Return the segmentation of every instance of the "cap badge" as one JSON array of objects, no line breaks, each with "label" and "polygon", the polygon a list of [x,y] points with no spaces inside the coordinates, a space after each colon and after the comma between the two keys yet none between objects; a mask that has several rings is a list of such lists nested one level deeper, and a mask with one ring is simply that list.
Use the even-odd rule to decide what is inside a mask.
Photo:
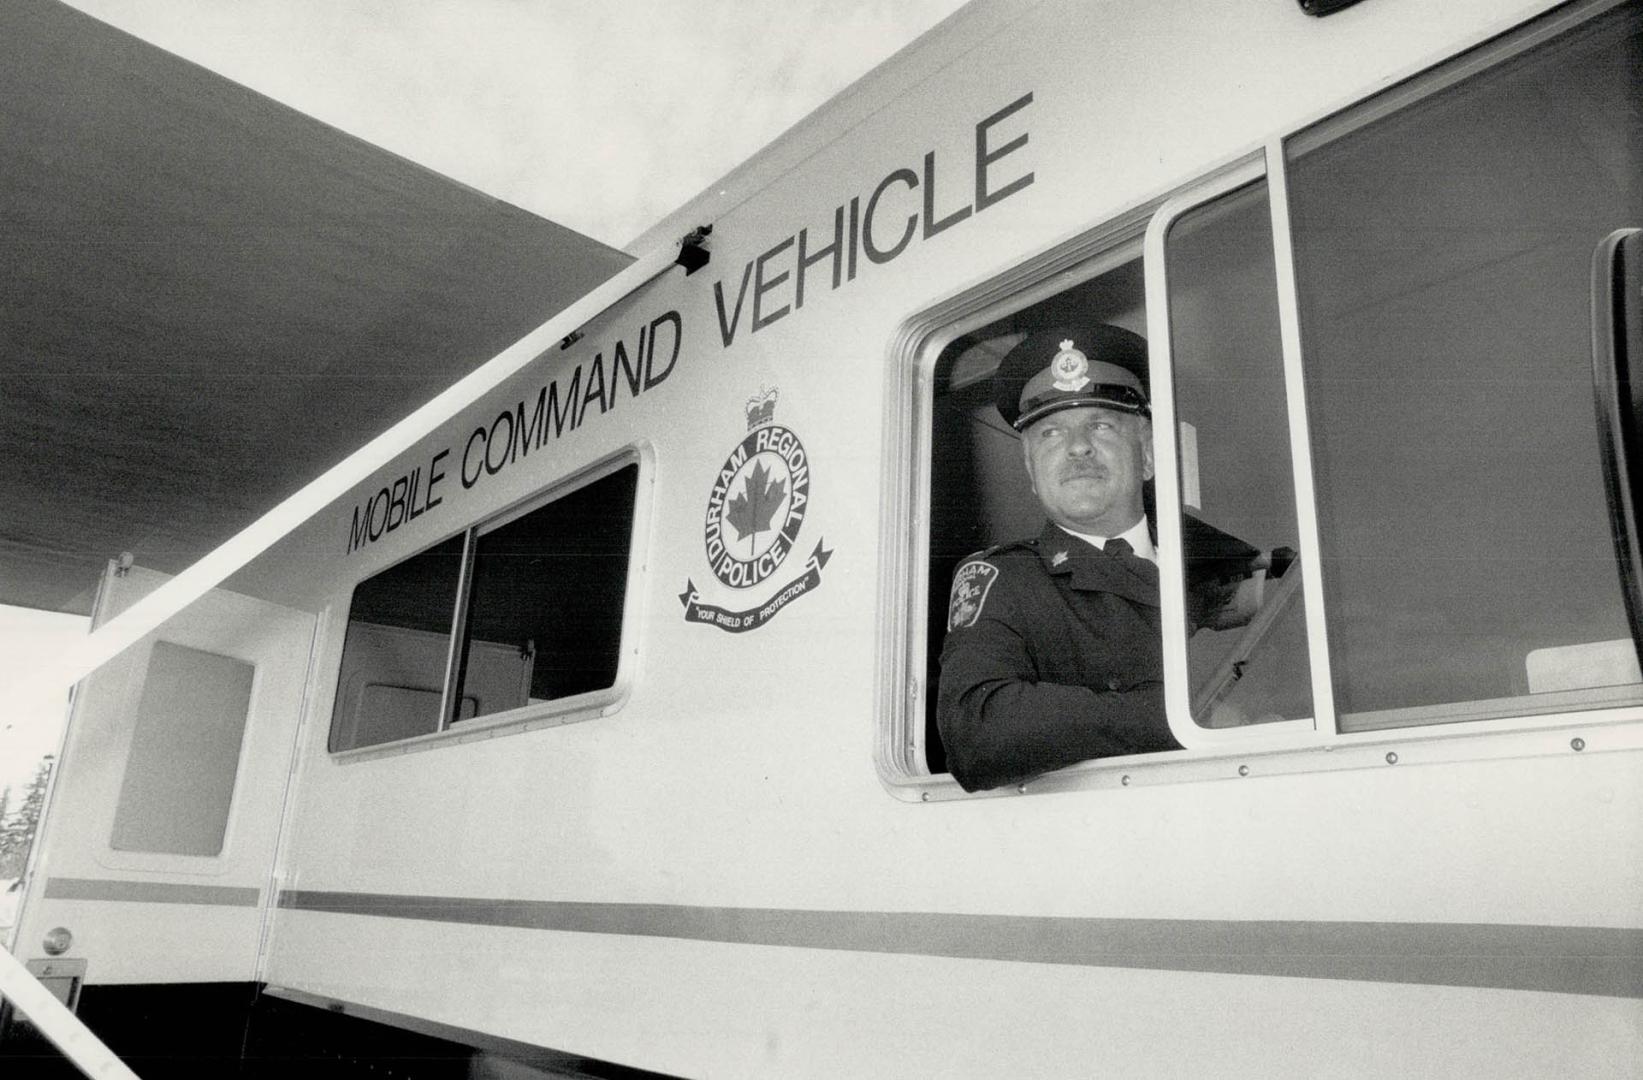
[{"label": "cap badge", "polygon": [[1080,390],[1089,385],[1092,380],[1088,377],[1089,363],[1085,353],[1075,348],[1073,339],[1065,339],[1060,342],[1060,350],[1053,358],[1050,365],[1056,389],[1067,392]]},{"label": "cap badge", "polygon": [[1052,567],[1059,567],[1068,561],[1069,557],[1069,552],[1065,550],[1061,550],[1056,552],[1052,558]]}]

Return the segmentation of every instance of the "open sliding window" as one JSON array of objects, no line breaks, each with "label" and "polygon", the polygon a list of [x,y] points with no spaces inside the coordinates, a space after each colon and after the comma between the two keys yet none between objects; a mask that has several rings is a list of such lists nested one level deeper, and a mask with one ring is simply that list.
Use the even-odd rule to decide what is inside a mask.
[{"label": "open sliding window", "polygon": [[[1159,571],[1180,584],[1166,589],[1164,637],[1155,647],[1171,653],[1170,627],[1186,642],[1172,644],[1191,719],[1170,718],[1184,747],[1208,741],[1217,729],[1255,725],[1311,728],[1312,703],[1297,501],[1290,461],[1291,441],[1267,186],[1257,158],[1156,209],[1102,229],[1062,258],[1072,265],[1026,279],[1018,294],[966,315],[933,339],[927,387],[928,449],[914,465],[928,487],[928,531],[910,542],[928,568],[923,625],[914,627],[914,654],[922,653],[923,679],[909,705],[905,749],[889,773],[920,787],[917,777],[940,778],[947,765],[938,722],[942,645],[950,612],[948,583],[965,559],[1002,543],[1039,536],[1046,515],[1027,480],[1019,438],[994,406],[993,374],[1013,347],[1033,332],[1069,325],[1109,324],[1147,337],[1155,442],[1177,446],[1178,474],[1143,487],[1145,515],[1158,547]],[[1177,425],[1175,440],[1158,439],[1160,421]],[[1126,760],[1168,760],[1168,751],[1125,756]],[[1160,363],[1172,350],[1174,378]],[[1173,350],[1160,348],[1160,334],[1170,335]]]},{"label": "open sliding window", "polygon": [[632,574],[639,464],[630,457],[608,463],[530,503],[452,537],[359,583],[352,596],[329,744],[334,753],[473,726],[584,714],[610,704],[618,695],[625,610]]},{"label": "open sliding window", "polygon": [[1133,218],[1090,242],[1097,249],[1047,281],[1026,281],[1016,295],[967,313],[938,338],[927,382],[928,394],[917,411],[927,425],[919,471],[928,491],[928,531],[910,540],[916,558],[927,566],[926,608],[913,636],[923,644],[921,691],[909,702],[905,742],[898,742],[897,771],[904,777],[944,774],[947,766],[936,715],[942,645],[949,612],[949,582],[965,558],[1001,543],[1039,535],[1046,515],[1027,483],[1019,437],[995,408],[992,377],[1009,350],[1033,333],[1071,323],[1103,323],[1144,334],[1146,315],[1140,237],[1145,218]]}]

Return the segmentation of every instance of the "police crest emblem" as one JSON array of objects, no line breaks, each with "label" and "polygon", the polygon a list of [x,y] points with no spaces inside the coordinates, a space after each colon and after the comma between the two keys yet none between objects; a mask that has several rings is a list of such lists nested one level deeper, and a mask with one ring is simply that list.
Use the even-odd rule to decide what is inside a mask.
[{"label": "police crest emblem", "polygon": [[975,625],[981,615],[989,590],[999,574],[998,568],[983,560],[971,560],[958,567],[953,579],[947,628],[949,632]]},{"label": "police crest emblem", "polygon": [[763,388],[746,403],[747,434],[722,465],[708,501],[704,532],[705,549],[713,574],[726,586],[741,590],[757,586],[775,573],[796,545],[798,533],[806,517],[809,498],[810,464],[806,450],[795,431],[773,420],[779,391]]},{"label": "police crest emblem", "polygon": [[[779,395],[776,388],[761,388],[744,406],[748,432],[720,467],[708,499],[703,535],[709,570],[722,585],[739,591],[765,586],[794,550],[809,508],[810,459],[796,432],[773,419]],[[686,619],[738,633],[762,626],[793,601],[821,585],[821,572],[832,553],[818,540],[800,576],[779,588],[769,601],[742,611],[700,602],[700,592],[691,578],[679,596],[686,609]]]},{"label": "police crest emblem", "polygon": [[1089,363],[1087,356],[1080,350],[1076,349],[1074,341],[1070,339],[1064,339],[1059,343],[1060,349],[1051,361],[1051,370],[1054,377],[1054,386],[1059,390],[1069,392],[1082,389],[1090,384],[1092,380],[1088,377]]}]

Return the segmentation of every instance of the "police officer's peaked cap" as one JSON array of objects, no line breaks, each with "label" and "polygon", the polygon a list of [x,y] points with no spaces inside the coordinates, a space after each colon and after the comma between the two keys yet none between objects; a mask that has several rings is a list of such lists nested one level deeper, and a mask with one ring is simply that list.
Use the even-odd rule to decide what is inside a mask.
[{"label": "police officer's peaked cap", "polygon": [[1018,432],[1041,417],[1065,408],[1095,405],[1146,416],[1150,410],[1146,391],[1147,349],[1145,338],[1111,324],[1089,324],[1081,326],[1065,326],[1034,332],[1007,353],[994,376],[995,403],[1001,415]]}]

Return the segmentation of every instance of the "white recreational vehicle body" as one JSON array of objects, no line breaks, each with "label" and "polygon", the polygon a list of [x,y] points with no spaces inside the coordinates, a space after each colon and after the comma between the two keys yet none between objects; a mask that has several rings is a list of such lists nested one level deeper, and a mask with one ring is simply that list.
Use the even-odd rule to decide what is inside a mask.
[{"label": "white recreational vehicle body", "polygon": [[[86,988],[224,983],[517,1055],[535,1047],[681,1076],[1636,1076],[1643,1057],[1643,713],[1624,540],[1625,450],[1606,464],[1592,388],[1592,253],[1614,229],[1643,225],[1643,4],[1369,0],[1322,19],[1280,0],[980,2],[945,22],[640,239],[644,251],[711,224],[707,266],[657,275],[461,411],[81,684],[17,941],[18,956],[42,961],[47,930],[68,928]],[[999,791],[969,796],[945,772],[930,717],[950,571],[966,552],[1037,529],[1010,438],[986,405],[985,376],[1022,332],[1079,311],[1150,339],[1168,706],[1181,751],[1091,762]],[[1263,548],[1299,553],[1246,628],[1187,635],[1183,510]],[[106,579],[100,619],[157,584],[139,568]]]}]

